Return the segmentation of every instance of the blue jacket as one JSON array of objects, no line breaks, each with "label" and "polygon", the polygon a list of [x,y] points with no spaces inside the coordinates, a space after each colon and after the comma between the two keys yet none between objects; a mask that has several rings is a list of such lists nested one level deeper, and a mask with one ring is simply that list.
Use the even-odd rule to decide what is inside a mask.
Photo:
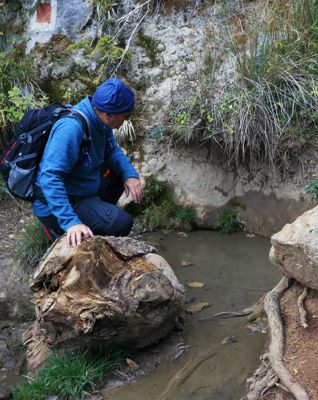
[{"label": "blue jacket", "polygon": [[84,156],[82,150],[83,137],[84,133],[80,122],[72,117],[65,117],[57,121],[53,127],[48,140],[43,156],[39,165],[36,182],[41,187],[48,204],[45,204],[38,200],[34,201],[32,205],[34,214],[39,217],[43,217],[53,214],[58,220],[59,224],[65,231],[73,225],[82,223],[74,211],[68,199],[69,196],[79,198],[98,195],[101,180],[102,168],[105,160],[107,166],[125,180],[132,177],[139,178],[138,174],[126,156],[116,143],[112,130],[104,125],[97,116],[90,102],[90,97],[85,98],[74,107],[84,113],[88,120],[90,125],[91,142],[88,156]]}]

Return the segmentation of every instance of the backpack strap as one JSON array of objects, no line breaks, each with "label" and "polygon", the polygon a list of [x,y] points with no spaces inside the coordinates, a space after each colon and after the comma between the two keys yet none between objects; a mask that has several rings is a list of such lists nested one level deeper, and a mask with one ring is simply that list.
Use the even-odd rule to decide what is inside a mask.
[{"label": "backpack strap", "polygon": [[[76,110],[70,106],[66,109],[62,107],[55,111],[57,117],[61,113],[67,111],[67,113],[60,118],[66,117],[70,117],[75,119],[79,121],[83,129],[83,140],[81,148],[84,154],[88,154],[90,147],[91,140],[90,125],[88,120],[84,113],[78,110]],[[47,204],[46,200],[43,194],[41,187],[34,183],[34,197],[42,202],[42,203]]]},{"label": "backpack strap", "polygon": [[73,118],[79,121],[80,122],[83,129],[83,138],[82,149],[84,153],[88,153],[89,151],[91,139],[90,124],[85,114],[79,110],[71,109],[70,108],[70,112],[65,116]]},{"label": "backpack strap", "polygon": [[84,134],[83,140],[86,141],[90,141],[91,136],[90,131],[90,125],[88,120],[84,113],[78,110],[74,110],[74,109],[70,111],[70,113],[66,116],[71,117],[77,119],[81,124],[83,128]]}]

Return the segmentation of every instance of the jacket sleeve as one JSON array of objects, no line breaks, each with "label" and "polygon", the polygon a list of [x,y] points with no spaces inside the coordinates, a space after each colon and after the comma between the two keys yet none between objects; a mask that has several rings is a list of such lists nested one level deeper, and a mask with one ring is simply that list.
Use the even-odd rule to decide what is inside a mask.
[{"label": "jacket sleeve", "polygon": [[109,130],[107,136],[108,137],[106,149],[105,159],[109,168],[113,170],[120,176],[121,176],[124,181],[129,178],[139,178],[139,175],[133,166],[128,158],[121,149],[116,142],[113,134],[112,130]]},{"label": "jacket sleeve", "polygon": [[72,118],[63,118],[56,123],[52,129],[50,136],[41,161],[40,184],[44,195],[46,199],[51,212],[58,220],[60,226],[65,231],[71,226],[82,223],[74,211],[69,201],[64,184],[65,177],[78,161],[83,137],[82,128],[79,121]]}]

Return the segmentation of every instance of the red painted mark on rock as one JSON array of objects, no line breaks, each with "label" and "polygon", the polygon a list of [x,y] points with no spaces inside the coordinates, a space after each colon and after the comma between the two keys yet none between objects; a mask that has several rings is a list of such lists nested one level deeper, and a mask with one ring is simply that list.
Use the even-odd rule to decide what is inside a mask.
[{"label": "red painted mark on rock", "polygon": [[37,8],[37,12],[36,21],[40,23],[50,23],[51,21],[51,4],[49,3],[40,3]]}]

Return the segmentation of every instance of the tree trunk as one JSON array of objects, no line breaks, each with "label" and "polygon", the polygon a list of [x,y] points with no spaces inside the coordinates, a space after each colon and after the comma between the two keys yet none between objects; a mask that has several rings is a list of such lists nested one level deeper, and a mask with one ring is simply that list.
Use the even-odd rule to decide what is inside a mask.
[{"label": "tree trunk", "polygon": [[184,301],[184,288],[178,281],[172,269],[162,257],[153,253],[154,247],[130,238],[97,237],[82,242],[78,247],[69,247],[64,236],[51,246],[34,273],[31,283],[36,311],[36,320],[25,334],[28,366],[31,372],[42,366],[52,349],[69,346],[73,348],[103,343],[106,345],[123,344],[134,347],[141,348],[155,342],[169,333],[173,328]]}]

